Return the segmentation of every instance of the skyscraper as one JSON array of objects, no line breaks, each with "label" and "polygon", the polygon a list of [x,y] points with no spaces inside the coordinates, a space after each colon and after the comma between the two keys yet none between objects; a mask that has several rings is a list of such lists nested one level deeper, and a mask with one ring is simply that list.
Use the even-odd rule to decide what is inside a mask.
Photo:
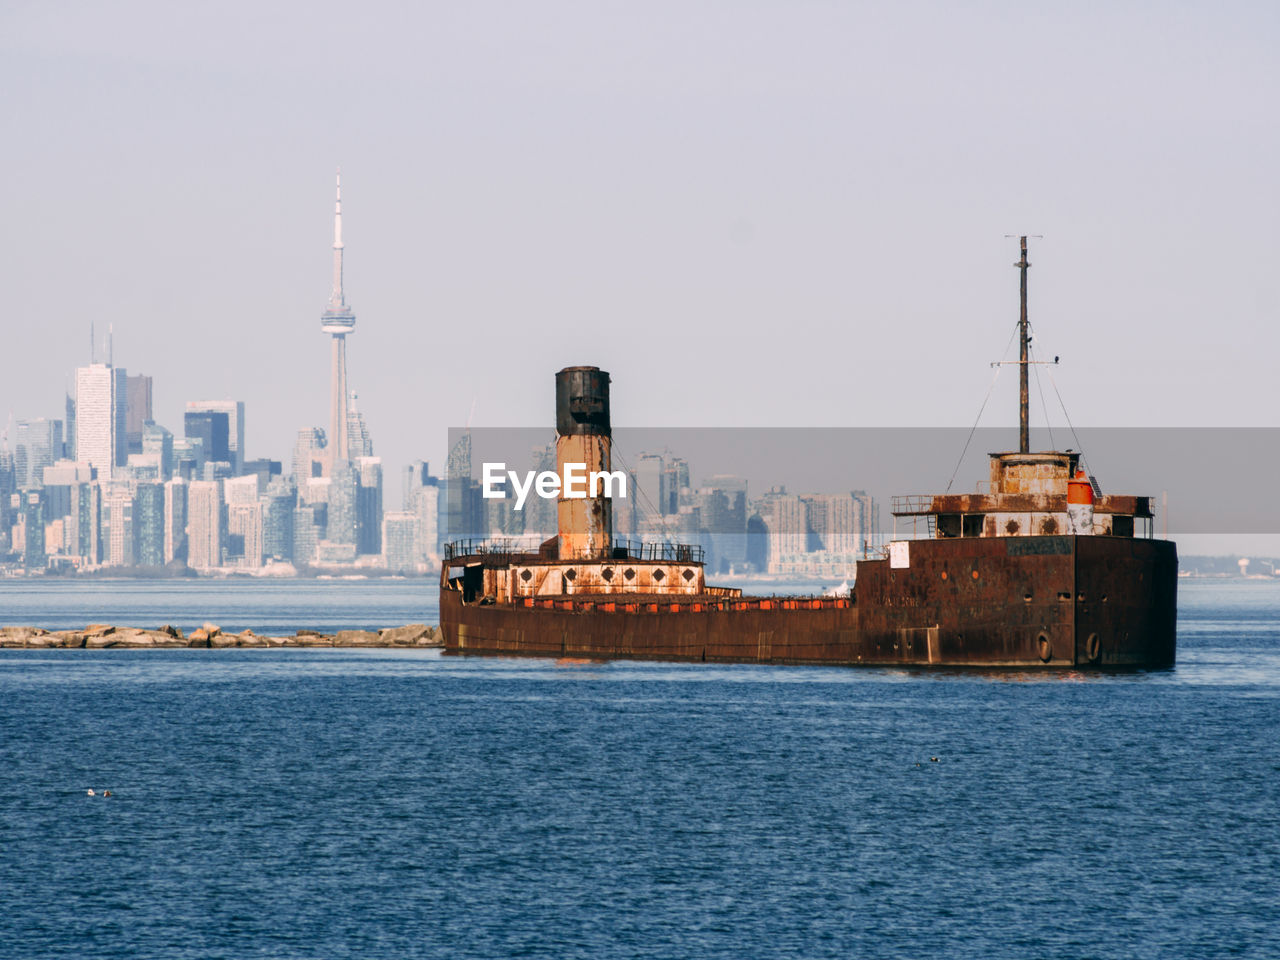
[{"label": "skyscraper", "polygon": [[42,417],[31,420],[20,419],[16,421],[16,437],[15,452],[16,481],[19,488],[29,488],[41,485],[43,469],[61,458],[62,450],[63,422]]},{"label": "skyscraper", "polygon": [[329,441],[330,471],[340,459],[348,457],[349,437],[347,411],[347,375],[345,341],[346,335],[354,331],[356,317],[345,301],[343,289],[343,247],[341,227],[340,171],[337,177],[333,255],[333,284],[328,306],[322,315],[322,332],[332,335],[331,375],[330,379],[331,407]]},{"label": "skyscraper", "polygon": [[127,463],[126,422],[127,398],[126,394],[127,372],[100,362],[76,369],[76,397],[75,460],[97,468],[99,480],[110,480],[114,468]]},{"label": "skyscraper", "polygon": [[368,456],[355,461],[358,472],[357,503],[357,553],[364,555],[380,554],[383,550],[381,542],[383,503],[382,463],[380,458]]},{"label": "skyscraper", "polygon": [[188,485],[188,565],[198,570],[222,566],[222,557],[226,536],[226,514],[221,481],[194,481]]},{"label": "skyscraper", "polygon": [[363,415],[357,408],[357,393],[353,390],[349,395],[347,416],[348,436],[348,449],[346,455],[348,459],[355,460],[362,457],[373,457],[373,447],[371,437]]},{"label": "skyscraper", "polygon": [[299,429],[293,453],[292,466],[294,479],[299,488],[303,487],[310,478],[322,476],[323,466],[328,458],[325,451],[327,442],[324,431],[316,427]]},{"label": "skyscraper", "polygon": [[[189,421],[192,414],[225,414],[227,428],[225,457],[219,449],[216,457],[206,441],[205,456],[207,461],[224,461],[231,464],[233,477],[242,474],[245,458],[245,406],[243,401],[231,400],[202,400],[200,401],[188,401],[186,405],[186,417]],[[188,432],[187,436],[199,435]]]},{"label": "skyscraper", "polygon": [[126,440],[128,453],[142,453],[143,425],[153,419],[152,384],[152,377],[147,375],[135,375],[126,377]]},{"label": "skyscraper", "polygon": [[187,557],[187,522],[188,490],[186,482],[180,478],[172,478],[164,484],[164,540],[163,557],[165,564],[179,559],[185,561]]},{"label": "skyscraper", "polygon": [[134,530],[137,551],[135,559],[136,565],[158,567],[165,563],[165,486],[159,482],[145,482],[137,485],[134,501]]}]

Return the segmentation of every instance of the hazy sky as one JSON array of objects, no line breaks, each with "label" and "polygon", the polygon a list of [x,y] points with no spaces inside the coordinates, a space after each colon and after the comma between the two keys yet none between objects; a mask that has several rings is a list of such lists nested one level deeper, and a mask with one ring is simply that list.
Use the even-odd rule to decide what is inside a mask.
[{"label": "hazy sky", "polygon": [[[328,339],[318,327],[329,289],[333,168],[343,166],[348,299],[359,319],[349,346],[349,374],[389,474],[416,456],[442,467],[447,428],[468,418],[481,426],[553,425],[553,371],[586,362],[612,371],[615,423],[635,426],[970,425],[1017,318],[1016,232],[1045,235],[1032,243],[1031,314],[1041,354],[1064,359],[1054,375],[1077,425],[1278,425],[1280,210],[1280,4],[1270,3],[581,2],[444,3],[5,3],[0,7],[2,323],[0,417],[61,416],[63,389],[89,352],[89,326],[114,324],[116,364],[155,377],[156,418],[179,433],[184,400],[232,396],[247,401],[248,454],[288,460],[297,428],[328,423]],[[1015,424],[1016,374],[1005,368],[983,425]]]}]

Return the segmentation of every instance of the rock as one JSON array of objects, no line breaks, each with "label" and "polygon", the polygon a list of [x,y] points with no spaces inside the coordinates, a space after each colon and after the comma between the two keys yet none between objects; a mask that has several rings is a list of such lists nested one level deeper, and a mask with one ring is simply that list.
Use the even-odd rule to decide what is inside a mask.
[{"label": "rock", "polygon": [[167,624],[159,628],[159,632],[166,634],[170,637],[176,639],[183,639],[182,631],[170,625]]},{"label": "rock", "polygon": [[334,638],[310,631],[309,633],[295,637],[293,645],[305,647],[320,646],[334,646]]},{"label": "rock", "polygon": [[220,626],[206,621],[201,627],[206,633],[209,638],[215,637],[221,634],[221,630]]},{"label": "rock", "polygon": [[41,628],[28,626],[6,626],[0,628],[0,638],[9,638],[26,639],[32,636],[44,635],[48,632]]},{"label": "rock", "polygon": [[119,638],[116,636],[114,628],[108,633],[102,633],[90,634],[86,637],[85,648],[90,649],[103,649],[115,646],[119,643]]},{"label": "rock", "polygon": [[115,633],[106,638],[114,641],[113,646],[133,648],[153,648],[156,644],[155,638],[148,631],[131,628],[126,628]]},{"label": "rock", "polygon": [[381,644],[381,639],[377,632],[358,630],[346,630],[338,632],[334,641],[334,646],[377,646]]},{"label": "rock", "polygon": [[66,648],[83,648],[86,642],[86,638],[83,632],[77,631],[61,631],[52,635],[59,638],[59,646]]},{"label": "rock", "polygon": [[431,628],[423,624],[411,624],[405,626],[390,628],[381,631],[380,635],[384,644],[401,646],[416,645],[422,645],[431,638]]},{"label": "rock", "polygon": [[109,635],[115,632],[116,629],[114,625],[106,624],[90,624],[85,628],[83,632],[86,638],[93,637],[99,637]]},{"label": "rock", "polygon": [[0,627],[0,647],[15,648],[22,648],[28,646],[33,639],[42,636],[45,632],[37,628],[21,626]]},{"label": "rock", "polygon": [[244,647],[254,647],[267,645],[266,639],[258,637],[251,630],[247,629],[236,636],[237,645]]},{"label": "rock", "polygon": [[298,637],[318,637],[322,635],[318,631],[309,629],[298,629],[295,635]]},{"label": "rock", "polygon": [[219,632],[210,636],[208,640],[209,647],[214,648],[223,648],[234,647],[238,645],[239,638],[234,635],[226,635]]},{"label": "rock", "polygon": [[192,631],[187,646],[193,648],[206,648],[210,646],[210,637],[207,631],[202,627]]}]

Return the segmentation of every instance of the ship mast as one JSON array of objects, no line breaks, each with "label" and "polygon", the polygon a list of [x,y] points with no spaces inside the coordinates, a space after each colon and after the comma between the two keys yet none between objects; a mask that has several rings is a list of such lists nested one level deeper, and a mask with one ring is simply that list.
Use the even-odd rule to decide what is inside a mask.
[{"label": "ship mast", "polygon": [[1020,391],[1019,396],[1020,406],[1019,451],[1022,455],[1029,453],[1029,385],[1028,381],[1029,351],[1027,297],[1027,270],[1030,265],[1027,259],[1027,236],[1022,236],[1020,240],[1021,258],[1014,266],[1020,268],[1020,311],[1019,330],[1020,352]]}]

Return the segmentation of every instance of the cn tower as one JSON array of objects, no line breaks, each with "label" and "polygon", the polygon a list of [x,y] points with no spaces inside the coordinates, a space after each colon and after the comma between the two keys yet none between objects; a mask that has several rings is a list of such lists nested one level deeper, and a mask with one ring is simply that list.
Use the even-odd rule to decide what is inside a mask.
[{"label": "cn tower", "polygon": [[331,385],[331,427],[328,439],[330,473],[337,463],[348,459],[347,388],[346,352],[345,345],[346,336],[354,331],[356,317],[345,301],[343,290],[343,254],[340,175],[340,169],[337,178],[333,251],[333,277],[332,290],[328,305],[321,318],[322,332],[332,335]]}]

